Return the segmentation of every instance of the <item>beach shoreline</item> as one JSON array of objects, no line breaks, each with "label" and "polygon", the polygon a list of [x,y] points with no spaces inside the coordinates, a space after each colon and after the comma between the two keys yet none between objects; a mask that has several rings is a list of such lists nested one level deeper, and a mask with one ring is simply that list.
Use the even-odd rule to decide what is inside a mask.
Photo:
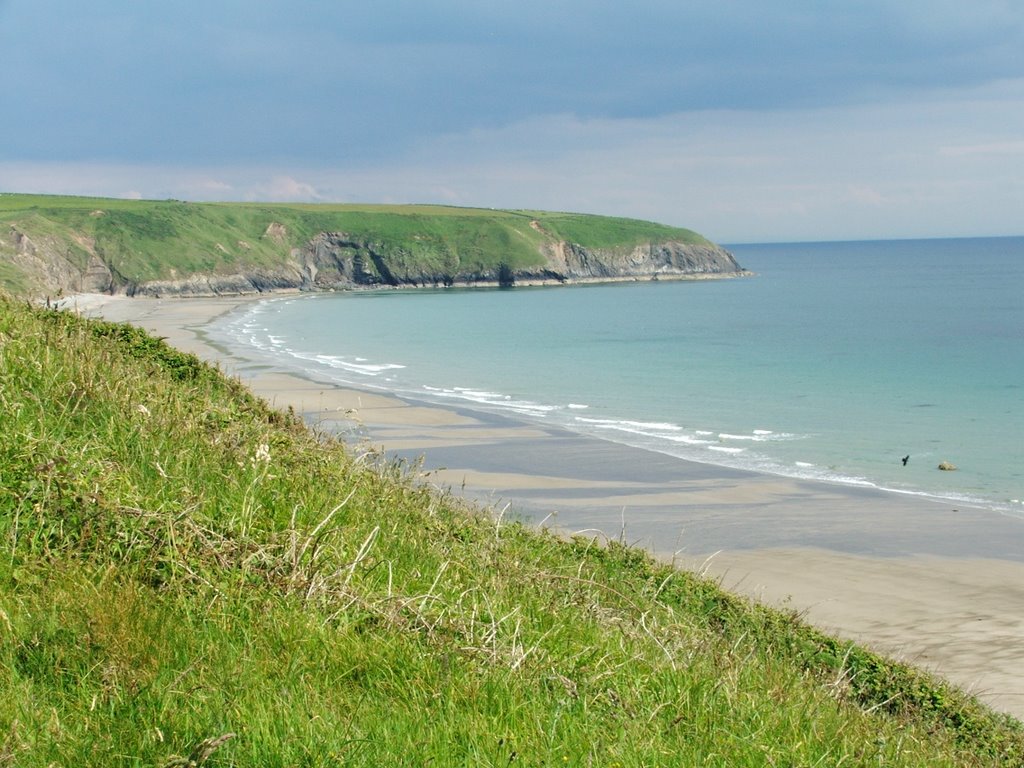
[{"label": "beach shoreline", "polygon": [[266,295],[212,298],[162,299],[85,295],[62,299],[62,306],[93,316],[138,325],[236,376],[277,408],[292,408],[317,427],[338,433],[351,442],[404,459],[422,473],[422,481],[453,489],[487,506],[510,506],[515,513],[565,532],[595,532],[647,548],[661,557],[716,579],[728,590],[797,610],[818,627],[941,674],[996,708],[1024,718],[1024,600],[1024,522],[994,513],[885,492],[795,480],[687,462],[557,430],[470,411],[411,402],[385,393],[317,381],[246,358],[244,350],[219,348],[202,331],[213,319]]}]

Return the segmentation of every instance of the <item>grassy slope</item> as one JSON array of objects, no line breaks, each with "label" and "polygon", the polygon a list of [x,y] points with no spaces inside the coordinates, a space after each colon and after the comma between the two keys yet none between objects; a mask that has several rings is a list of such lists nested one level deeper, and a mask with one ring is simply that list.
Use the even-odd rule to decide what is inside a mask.
[{"label": "grassy slope", "polygon": [[[376,243],[388,244],[399,271],[414,266],[429,272],[492,270],[501,262],[513,268],[536,266],[541,262],[539,247],[545,239],[562,238],[593,248],[633,246],[640,243],[667,240],[702,243],[708,242],[691,231],[642,221],[577,214],[426,206],[271,204],[215,204],[7,194],[0,194],[0,221],[36,239],[55,238],[74,262],[84,267],[90,257],[84,243],[89,242],[119,276],[130,283],[198,272],[230,272],[237,266],[270,266],[284,262],[291,247],[300,247],[319,232],[345,232]],[[263,236],[272,222],[283,225],[288,232],[285,244]],[[23,287],[0,268],[0,284],[18,292]]]},{"label": "grassy slope", "polygon": [[755,607],[687,574],[657,565],[640,552],[583,539],[566,542],[475,510],[410,483],[401,467],[379,466],[278,412],[208,366],[130,327],[93,322],[0,300],[0,765],[367,765],[894,765],[1018,765],[1024,758],[1021,727],[919,673],[810,630],[793,617]]}]

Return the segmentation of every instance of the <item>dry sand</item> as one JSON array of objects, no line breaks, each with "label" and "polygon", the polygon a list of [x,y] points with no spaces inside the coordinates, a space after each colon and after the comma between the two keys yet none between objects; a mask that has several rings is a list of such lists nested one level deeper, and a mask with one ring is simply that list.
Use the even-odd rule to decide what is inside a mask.
[{"label": "dry sand", "polygon": [[181,299],[132,299],[104,296],[79,296],[64,300],[85,313],[140,325],[180,348],[219,364],[279,408],[293,407],[310,421],[399,456],[422,461],[425,481],[460,490],[485,504],[510,504],[525,516],[571,531],[596,530],[647,547],[661,556],[720,580],[727,589],[801,611],[816,626],[937,672],[996,708],[1024,718],[1024,521],[893,494],[767,476],[690,463],[589,438],[480,414],[410,403],[388,395],[320,383],[246,360],[244,350],[218,348],[204,336],[203,327],[216,317],[253,298]]}]

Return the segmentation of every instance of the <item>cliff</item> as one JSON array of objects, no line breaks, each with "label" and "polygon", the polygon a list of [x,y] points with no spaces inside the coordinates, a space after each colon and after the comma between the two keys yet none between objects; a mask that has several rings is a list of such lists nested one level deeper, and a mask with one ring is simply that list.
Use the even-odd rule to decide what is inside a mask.
[{"label": "cliff", "polygon": [[131,201],[0,194],[0,281],[11,291],[39,296],[78,292],[197,296],[262,292],[276,290],[343,290],[362,287],[499,285],[722,276],[745,274],[730,253],[689,230],[629,219],[531,211],[499,211],[431,206],[315,206],[195,204],[172,201]]}]

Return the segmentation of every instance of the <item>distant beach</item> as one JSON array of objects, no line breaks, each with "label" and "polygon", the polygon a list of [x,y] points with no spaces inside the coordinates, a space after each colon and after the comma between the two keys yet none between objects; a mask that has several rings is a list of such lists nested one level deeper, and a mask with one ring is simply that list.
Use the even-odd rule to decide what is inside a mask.
[{"label": "distant beach", "polygon": [[276,406],[294,408],[312,424],[340,433],[359,450],[381,450],[406,460],[426,482],[567,533],[581,532],[641,546],[686,568],[700,571],[734,591],[797,610],[818,626],[939,673],[995,707],[1024,718],[1024,521],[997,513],[871,489],[787,478],[690,462],[558,429],[460,408],[443,408],[358,388],[333,386],[247,357],[245,349],[211,344],[203,329],[216,318],[252,301],[253,297],[165,300],[86,295],[65,299],[64,305],[111,320],[136,324],[235,375]]}]

